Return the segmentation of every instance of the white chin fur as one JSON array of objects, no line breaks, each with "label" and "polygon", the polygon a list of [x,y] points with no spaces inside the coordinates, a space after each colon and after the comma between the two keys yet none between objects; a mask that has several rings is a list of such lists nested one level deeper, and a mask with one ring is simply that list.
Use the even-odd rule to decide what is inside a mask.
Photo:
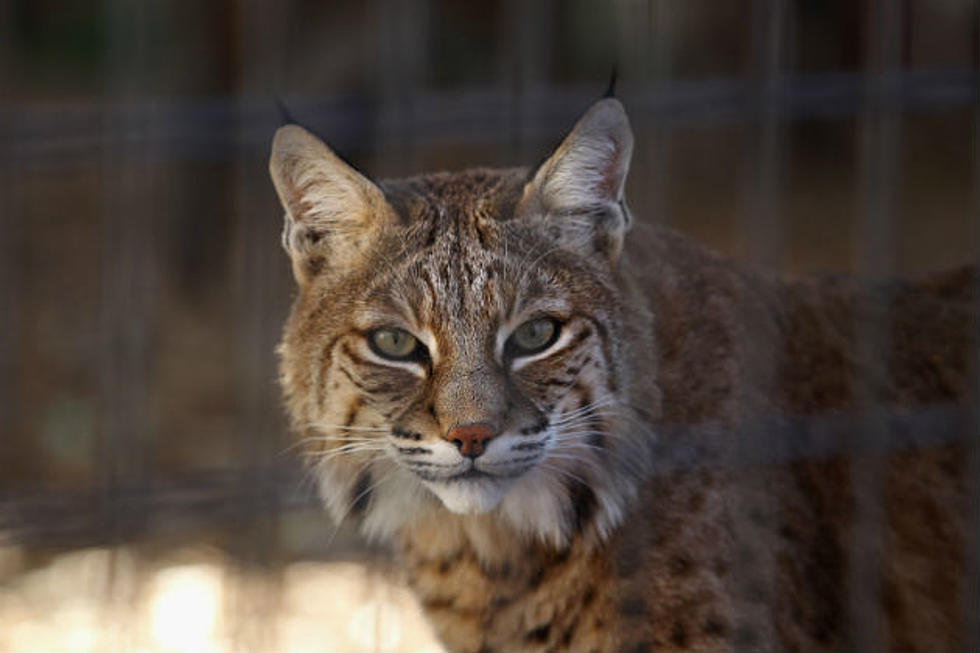
[{"label": "white chin fur", "polygon": [[448,510],[457,514],[480,514],[488,512],[497,506],[505,495],[507,487],[504,482],[494,479],[479,479],[442,482],[425,482],[426,487],[434,493]]}]

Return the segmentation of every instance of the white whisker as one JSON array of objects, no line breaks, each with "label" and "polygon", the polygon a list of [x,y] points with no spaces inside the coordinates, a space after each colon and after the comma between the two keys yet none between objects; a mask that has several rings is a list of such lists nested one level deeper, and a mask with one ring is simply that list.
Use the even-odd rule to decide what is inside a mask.
[{"label": "white whisker", "polygon": [[390,428],[377,426],[361,426],[333,424],[320,421],[314,421],[301,425],[300,428],[314,428],[333,431],[365,432],[386,433],[390,432]]},{"label": "white whisker", "polygon": [[568,470],[556,465],[549,465],[546,461],[540,465],[540,467],[561,474],[578,482],[587,487],[591,487],[592,484],[580,476]]},{"label": "white whisker", "polygon": [[559,425],[577,419],[584,419],[593,417],[601,414],[600,410],[616,403],[614,398],[605,397],[573,410],[561,413],[556,419],[551,420],[552,425]]},{"label": "white whisker", "polygon": [[309,452],[307,455],[308,458],[321,462],[333,459],[340,456],[350,455],[368,452],[383,452],[387,448],[383,446],[371,446],[359,445],[355,447],[340,447],[318,452]]},{"label": "white whisker", "polygon": [[[389,472],[370,485],[351,500],[338,519],[333,533],[326,543],[325,550],[329,550],[332,543],[340,531],[342,525],[351,511],[360,499],[369,494],[382,485],[394,477],[393,473]],[[357,472],[358,476],[372,461],[367,461],[369,462],[359,468]]]},{"label": "white whisker", "polygon": [[[342,442],[350,444],[373,443],[384,442],[378,438],[370,437],[345,437],[323,436],[309,436],[300,439],[292,443],[279,452],[279,457],[291,452],[297,448],[317,443]],[[304,452],[304,456],[311,452]]]},{"label": "white whisker", "polygon": [[550,451],[556,452],[577,450],[586,451],[602,456],[609,456],[615,459],[630,469],[640,469],[641,463],[610,446],[595,445],[577,437],[601,436],[610,437],[608,433],[592,430],[586,431],[555,433],[555,444]]}]

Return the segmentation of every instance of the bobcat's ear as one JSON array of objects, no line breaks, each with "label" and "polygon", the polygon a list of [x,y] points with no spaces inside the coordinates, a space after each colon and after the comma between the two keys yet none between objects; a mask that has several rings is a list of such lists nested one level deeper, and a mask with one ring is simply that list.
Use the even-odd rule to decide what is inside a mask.
[{"label": "bobcat's ear", "polygon": [[610,261],[615,261],[621,250],[624,235],[630,224],[630,216],[623,197],[624,186],[632,154],[633,138],[628,119],[621,103],[613,98],[603,98],[590,108],[552,155],[540,166],[526,185],[518,210],[518,215],[541,215],[556,226],[559,238],[570,245],[606,255]]},{"label": "bobcat's ear", "polygon": [[325,267],[335,268],[352,265],[362,256],[383,226],[397,221],[393,210],[378,187],[334,154],[320,139],[298,125],[286,125],[277,130],[273,142],[269,166],[272,179],[286,215],[282,238],[283,245],[292,259],[294,274],[299,283],[303,284]]}]

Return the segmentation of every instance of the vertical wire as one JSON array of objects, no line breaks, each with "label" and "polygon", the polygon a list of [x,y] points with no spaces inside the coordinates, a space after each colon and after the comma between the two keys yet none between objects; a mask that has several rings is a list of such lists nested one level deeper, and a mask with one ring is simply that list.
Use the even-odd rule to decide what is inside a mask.
[{"label": "vertical wire", "polygon": [[[964,615],[966,622],[964,637],[964,650],[980,651],[980,552],[980,471],[980,316],[980,260],[980,239],[975,243],[976,249],[975,289],[974,294],[977,309],[974,313],[974,325],[971,354],[969,358],[972,375],[972,394],[969,411],[969,450],[967,486],[969,497],[968,533],[965,539],[967,565],[967,585],[965,595]],[[973,136],[974,149],[973,168],[973,196],[975,216],[978,224],[977,234],[980,238],[980,158],[980,102],[980,85],[975,82]],[[973,36],[974,40],[974,74],[980,67],[980,11],[975,7]]]},{"label": "vertical wire", "polygon": [[[234,320],[235,417],[240,456],[234,462],[247,470],[258,470],[255,464],[261,452],[261,433],[257,424],[257,404],[260,394],[259,386],[261,357],[257,349],[260,344],[256,326],[256,305],[262,281],[255,272],[256,257],[262,254],[254,232],[254,217],[249,207],[245,165],[246,156],[240,138],[236,138],[227,163],[231,174],[232,210],[236,227],[235,263],[232,275],[234,292],[232,315]],[[231,526],[232,537],[239,542],[229,563],[234,566],[234,572],[228,574],[225,611],[231,624],[227,634],[229,642],[235,650],[260,649],[250,602],[252,597],[251,576],[259,560],[267,532],[263,532],[260,523],[265,506],[259,478],[251,478],[253,471],[248,474],[249,485],[242,499],[247,507],[239,522]],[[245,130],[245,107],[255,90],[252,85],[255,72],[264,68],[257,60],[266,54],[261,31],[255,28],[262,21],[256,14],[259,4],[243,0],[239,5],[239,39],[241,43],[237,56],[239,85],[235,89],[235,129],[239,137]]]},{"label": "vertical wire", "polygon": [[[230,606],[225,607],[235,622],[229,633],[233,649],[262,650],[275,645],[272,620],[279,603],[280,517],[275,475],[270,465],[281,442],[277,387],[275,383],[273,354],[281,316],[269,308],[279,304],[277,293],[288,292],[277,283],[280,249],[277,245],[281,214],[274,204],[264,164],[268,155],[265,145],[257,149],[250,146],[253,129],[266,136],[264,143],[270,143],[276,126],[272,101],[283,82],[289,13],[274,4],[243,0],[239,7],[240,50],[238,54],[239,82],[235,91],[235,143],[229,163],[233,196],[231,206],[237,226],[236,264],[233,275],[235,292],[234,303],[235,356],[238,434],[242,440],[243,458],[235,461],[246,469],[251,485],[246,494],[247,509],[234,533],[243,540],[232,563],[236,565]],[[307,58],[297,63],[314,69],[318,62]],[[265,105],[269,111],[254,110]]]},{"label": "vertical wire", "polygon": [[506,54],[502,55],[506,62],[503,76],[509,88],[509,145],[510,155],[517,159],[523,159],[526,148],[526,125],[525,96],[527,92],[529,64],[526,60],[528,54],[526,50],[525,26],[528,24],[529,4],[518,0],[504,0],[503,4],[504,20],[503,33],[517,34],[518,47],[509,49]]},{"label": "vertical wire", "polygon": [[428,49],[427,36],[428,0],[376,0],[374,14],[379,22],[375,30],[376,50],[379,54],[379,69],[374,80],[379,93],[378,122],[375,126],[376,137],[372,154],[378,169],[386,171],[384,176],[405,176],[411,172],[417,156],[418,123],[414,98],[422,92]]},{"label": "vertical wire", "polygon": [[[427,0],[394,0],[389,2],[380,1],[375,6],[380,25],[375,31],[380,59],[380,69],[376,72],[381,104],[377,113],[381,122],[375,127],[378,137],[374,144],[373,153],[377,169],[400,176],[413,174],[418,157],[419,125],[415,98],[423,93],[428,60],[427,33],[430,7]],[[377,597],[381,583],[378,574],[372,573],[383,562],[376,558],[367,562],[367,572],[364,576],[366,588],[369,595]],[[380,611],[375,611],[372,633],[376,650],[382,626]]]},{"label": "vertical wire", "polygon": [[[648,0],[648,30],[650,46],[652,53],[652,70],[648,71],[646,78],[651,94],[655,99],[655,106],[660,106],[669,86],[671,67],[671,11],[672,3],[668,0]],[[653,127],[648,147],[648,155],[653,173],[652,177],[648,177],[650,214],[647,219],[662,223],[666,221],[667,205],[667,184],[671,178],[669,165],[668,140],[672,132],[664,125],[658,124]]]},{"label": "vertical wire", "polygon": [[753,120],[750,147],[746,149],[750,154],[746,167],[749,172],[745,191],[747,210],[740,212],[741,222],[739,232],[744,240],[741,244],[743,255],[756,264],[770,268],[779,267],[783,240],[782,227],[779,215],[782,177],[781,172],[784,159],[784,130],[780,98],[782,89],[782,74],[787,7],[783,0],[755,0],[753,8],[753,71],[754,101],[758,103],[759,116]]},{"label": "vertical wire", "polygon": [[503,82],[509,90],[509,130],[508,157],[522,165],[533,165],[540,157],[551,153],[541,149],[535,127],[541,123],[536,119],[540,110],[542,85],[547,76],[554,35],[554,21],[558,8],[554,0],[543,0],[531,3],[518,0],[503,0],[502,33],[510,35],[516,40],[517,47],[502,52],[498,68]]},{"label": "vertical wire", "polygon": [[119,438],[117,407],[117,389],[120,385],[117,370],[119,356],[116,350],[117,330],[116,323],[121,301],[116,281],[127,277],[120,268],[123,264],[119,256],[118,238],[121,232],[114,202],[122,180],[113,178],[112,172],[115,164],[115,152],[118,146],[109,135],[113,133],[110,116],[112,99],[119,84],[115,79],[119,75],[113,69],[113,56],[117,56],[119,27],[118,8],[111,4],[106,17],[107,24],[105,28],[111,44],[103,66],[109,98],[102,107],[104,124],[101,129],[103,135],[102,154],[99,171],[102,176],[103,196],[101,235],[100,241],[102,245],[101,260],[99,323],[100,345],[98,355],[100,386],[99,444],[95,451],[97,478],[96,483],[102,494],[100,517],[108,540],[115,529],[111,488],[115,476],[113,458]]},{"label": "vertical wire", "polygon": [[[774,349],[773,324],[752,286],[739,297],[739,330],[736,343],[739,372],[735,401],[738,412],[731,473],[735,491],[732,497],[735,555],[731,582],[736,602],[734,606],[738,626],[733,644],[737,650],[754,650],[771,647],[775,639],[772,610],[775,588],[776,560],[772,542],[768,541],[776,515],[773,497],[769,493],[769,472],[755,468],[751,461],[762,460],[759,449],[765,440],[766,417],[774,393],[778,351]],[[752,56],[750,94],[746,99],[752,117],[745,151],[746,161],[742,192],[744,197],[739,223],[743,258],[755,266],[773,268],[777,263],[781,245],[780,206],[781,162],[783,158],[783,132],[780,97],[787,8],[785,0],[754,0],[751,17]]]},{"label": "vertical wire", "polygon": [[103,620],[115,630],[103,629],[100,635],[109,642],[124,635],[122,624],[112,618],[112,601],[129,606],[129,597],[120,595],[127,584],[114,573],[119,564],[119,549],[127,527],[136,527],[147,515],[124,514],[127,504],[124,487],[128,481],[141,480],[149,473],[146,463],[155,428],[149,390],[151,324],[156,272],[150,234],[156,215],[155,203],[147,200],[156,188],[152,174],[152,152],[146,137],[152,128],[152,113],[140,96],[147,63],[150,18],[153,7],[111,1],[107,11],[109,46],[105,70],[108,93],[103,109],[103,133],[117,136],[104,138],[99,170],[102,177],[102,239],[99,323],[102,338],[98,355],[101,392],[101,438],[96,450],[102,531],[111,550],[102,608]]},{"label": "vertical wire", "polygon": [[[506,125],[507,145],[506,160],[512,162],[517,160],[521,146],[521,124],[520,101],[523,86],[522,82],[521,47],[515,48],[497,48],[495,53],[497,83],[501,90],[501,95],[506,99],[503,105],[505,115],[503,124]],[[501,0],[499,22],[497,29],[500,34],[520,34],[520,28],[523,23],[522,16],[526,4],[517,0]]]},{"label": "vertical wire", "polygon": [[854,520],[849,545],[848,587],[849,645],[855,650],[874,652],[885,648],[885,629],[882,611],[886,519],[883,502],[886,479],[887,454],[883,453],[889,433],[880,411],[887,389],[889,340],[887,327],[889,297],[880,282],[893,270],[893,221],[899,169],[899,101],[896,87],[901,38],[901,7],[890,0],[871,0],[866,25],[869,43],[865,71],[862,114],[860,119],[861,139],[862,210],[858,235],[858,270],[864,287],[856,319],[856,338],[859,375],[856,385],[856,401],[861,415],[855,441],[860,451],[850,453],[850,478],[854,500]]},{"label": "vertical wire", "polygon": [[[373,157],[377,171],[384,170],[387,176],[403,176],[414,173],[419,157],[420,126],[417,114],[416,98],[424,94],[429,58],[428,32],[430,7],[429,0],[379,0],[375,5],[375,13],[380,23],[375,31],[380,70],[376,71],[376,83],[380,91],[379,122],[375,127],[377,137],[373,145]],[[383,585],[380,575],[372,572],[385,562],[376,557],[367,561],[367,572],[364,577],[367,593],[377,597]],[[378,647],[379,634],[383,629],[381,618],[382,611],[377,611],[373,625],[374,645]]]},{"label": "vertical wire", "polygon": [[[24,308],[21,300],[20,254],[22,250],[23,216],[19,178],[21,173],[17,158],[12,151],[13,140],[9,120],[0,121],[0,469],[12,469],[19,456],[23,436],[19,413],[14,397],[15,385],[12,381],[17,365],[14,353],[20,349],[13,344],[20,339],[20,316]],[[6,7],[0,9],[0,88],[12,89],[16,83],[12,71],[15,54],[12,44],[12,31],[10,27],[10,9]],[[3,515],[0,515],[0,529],[3,529]]]}]

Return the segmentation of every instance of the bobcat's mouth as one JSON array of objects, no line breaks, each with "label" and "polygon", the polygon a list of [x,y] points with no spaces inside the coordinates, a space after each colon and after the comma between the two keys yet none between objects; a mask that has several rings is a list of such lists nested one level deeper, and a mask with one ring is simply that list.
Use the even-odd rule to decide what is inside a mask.
[{"label": "bobcat's mouth", "polygon": [[485,513],[496,507],[517,480],[524,476],[545,459],[552,437],[548,432],[529,440],[529,434],[504,433],[493,439],[482,454],[473,458],[461,456],[456,446],[440,440],[414,442],[408,447],[401,444],[406,431],[393,429],[390,453],[400,465],[412,472],[451,512],[462,514]]},{"label": "bobcat's mouth", "polygon": [[495,476],[486,472],[479,470],[475,466],[471,466],[470,469],[445,479],[447,481],[461,481],[481,479],[496,478]]},{"label": "bobcat's mouth", "polygon": [[506,481],[522,475],[527,471],[528,467],[523,467],[515,471],[499,472],[479,468],[476,464],[471,464],[469,468],[454,474],[444,475],[439,475],[427,470],[412,469],[423,481],[431,482],[448,483],[478,481]]}]

